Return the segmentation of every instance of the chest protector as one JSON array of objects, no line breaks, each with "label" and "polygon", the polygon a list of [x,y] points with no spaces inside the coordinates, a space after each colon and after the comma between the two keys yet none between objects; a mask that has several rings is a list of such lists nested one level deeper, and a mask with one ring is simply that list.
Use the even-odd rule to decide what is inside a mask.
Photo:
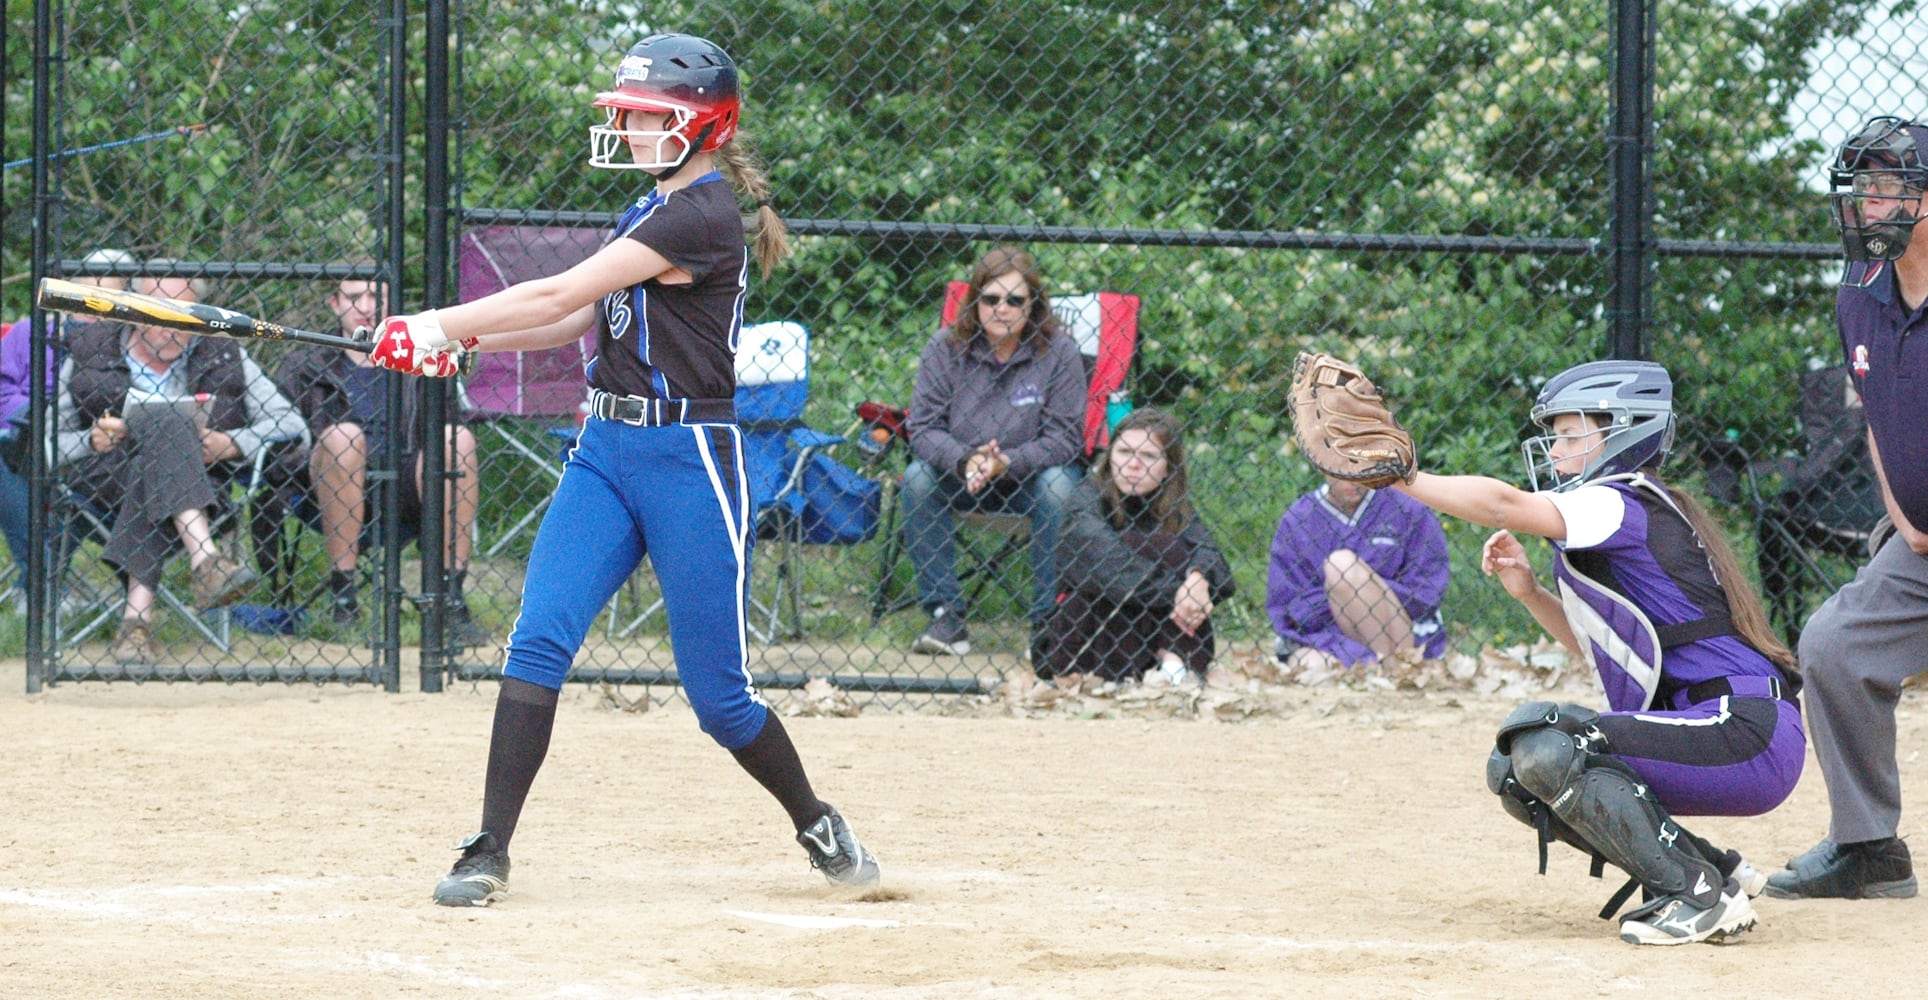
[{"label": "chest protector", "polygon": [[[1600,678],[1610,708],[1616,711],[1643,711],[1651,708],[1662,681],[1664,648],[1718,635],[1734,634],[1726,613],[1678,625],[1656,627],[1646,614],[1625,595],[1580,570],[1563,547],[1558,553],[1563,570],[1555,579],[1564,613],[1590,665]],[[1662,487],[1641,473],[1604,477],[1596,483],[1623,481],[1657,498],[1685,522],[1687,518]],[[1698,549],[1691,551],[1666,551],[1655,554],[1664,569],[1676,578],[1675,567],[1682,558],[1704,558]]]}]

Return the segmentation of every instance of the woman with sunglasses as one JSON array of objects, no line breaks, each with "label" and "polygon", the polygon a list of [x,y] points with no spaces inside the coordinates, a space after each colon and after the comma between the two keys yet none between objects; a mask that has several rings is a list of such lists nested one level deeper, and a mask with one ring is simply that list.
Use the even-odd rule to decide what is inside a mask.
[{"label": "woman with sunglasses", "polygon": [[1140,680],[1185,684],[1202,680],[1216,652],[1210,617],[1216,605],[1234,594],[1231,571],[1214,538],[1191,504],[1182,432],[1177,419],[1158,409],[1136,409],[1119,423],[1093,474],[1073,492],[1059,544],[1061,598],[1046,625],[1033,670],[1043,679],[1082,674],[1107,682]]},{"label": "woman with sunglasses", "polygon": [[902,486],[906,546],[913,563],[921,603],[931,616],[930,624],[913,646],[913,652],[960,656],[970,651],[966,613],[955,569],[955,509],[982,510],[1028,515],[1031,525],[1029,548],[1036,588],[1029,616],[1035,627],[1051,609],[1056,593],[1055,549],[1064,506],[1078,479],[1087,381],[1080,352],[1052,313],[1035,258],[1017,246],[998,246],[978,261],[971,274],[966,298],[953,326],[935,332],[922,352],[907,423],[912,455]]},{"label": "woman with sunglasses", "polygon": [[879,882],[880,868],[836,809],[816,797],[787,731],[757,693],[745,659],[746,589],[752,515],[734,403],[734,359],[749,268],[737,193],[758,205],[754,254],[765,275],[789,251],[761,166],[737,136],[740,103],[735,65],[722,48],[694,36],[660,33],[630,47],[595,106],[607,110],[606,124],[591,127],[591,166],[646,171],[655,183],[626,209],[602,249],[562,274],[523,282],[473,302],[419,315],[389,317],[371,357],[384,368],[433,376],[453,375],[460,350],[534,350],[571,343],[592,324],[598,332],[598,355],[587,371],[593,416],[584,423],[534,543],[495,711],[480,830],[461,845],[462,856],[432,894],[442,906],[485,905],[506,892],[511,836],[550,741],[560,689],[592,622],[647,553],[661,582],[678,676],[700,724],[785,809],[812,864],[837,886],[864,887]]}]

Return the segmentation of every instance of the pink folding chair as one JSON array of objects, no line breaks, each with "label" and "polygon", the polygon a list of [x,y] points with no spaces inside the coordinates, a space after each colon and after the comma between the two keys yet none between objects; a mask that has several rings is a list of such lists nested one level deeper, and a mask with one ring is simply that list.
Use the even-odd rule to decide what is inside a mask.
[{"label": "pink folding chair", "polygon": [[[508,493],[509,505],[500,517],[514,520],[500,527],[484,528],[480,522],[491,512],[489,503],[478,521],[478,552],[483,558],[494,557],[532,532],[547,506],[556,469],[557,442],[549,436],[550,429],[575,423],[586,397],[583,369],[593,350],[593,328],[586,330],[576,344],[544,351],[482,354],[464,386],[465,407],[477,434],[481,475],[490,486],[483,496],[504,496],[499,483],[542,483],[542,487]],[[594,253],[604,243],[603,229],[500,225],[468,229],[459,242],[457,300],[467,302],[525,280],[558,274]]]}]

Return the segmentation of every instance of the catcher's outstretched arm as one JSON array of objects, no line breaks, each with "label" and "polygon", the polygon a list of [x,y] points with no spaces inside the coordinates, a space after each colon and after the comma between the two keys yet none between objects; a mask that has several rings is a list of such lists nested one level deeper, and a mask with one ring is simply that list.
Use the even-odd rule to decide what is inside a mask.
[{"label": "catcher's outstretched arm", "polygon": [[1566,523],[1558,508],[1546,496],[1522,490],[1498,479],[1482,476],[1446,476],[1419,471],[1410,482],[1394,484],[1392,488],[1399,490],[1439,512],[1491,528],[1504,528],[1519,534],[1529,534],[1554,540],[1565,540]]}]

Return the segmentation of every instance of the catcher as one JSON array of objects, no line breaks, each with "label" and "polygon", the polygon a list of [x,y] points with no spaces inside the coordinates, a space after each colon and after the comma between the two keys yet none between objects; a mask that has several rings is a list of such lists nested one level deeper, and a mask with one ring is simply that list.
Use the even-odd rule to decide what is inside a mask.
[{"label": "catcher", "polygon": [[[1579,365],[1552,378],[1539,395],[1530,416],[1543,433],[1522,445],[1535,493],[1487,477],[1430,475],[1416,470],[1411,440],[1358,369],[1326,356],[1302,356],[1295,367],[1293,416],[1307,458],[1331,475],[1385,481],[1436,510],[1497,529],[1484,544],[1481,562],[1560,644],[1595,667],[1607,696],[1608,711],[1548,702],[1524,703],[1502,722],[1487,768],[1488,783],[1509,814],[1539,829],[1542,873],[1549,840],[1560,839],[1593,856],[1595,876],[1610,862],[1633,877],[1600,914],[1609,918],[1638,884],[1647,901],[1620,918],[1620,937],[1633,944],[1671,945],[1724,939],[1755,926],[1752,903],[1766,879],[1734,851],[1722,851],[1678,826],[1675,815],[1759,815],[1777,806],[1793,790],[1805,761],[1805,736],[1796,697],[1800,684],[1792,654],[1770,629],[1764,609],[1720,533],[1697,503],[1654,475],[1673,438],[1672,382],[1664,367],[1646,361],[1603,361]],[[1557,553],[1553,590],[1539,582],[1516,532],[1547,538]]]}]

